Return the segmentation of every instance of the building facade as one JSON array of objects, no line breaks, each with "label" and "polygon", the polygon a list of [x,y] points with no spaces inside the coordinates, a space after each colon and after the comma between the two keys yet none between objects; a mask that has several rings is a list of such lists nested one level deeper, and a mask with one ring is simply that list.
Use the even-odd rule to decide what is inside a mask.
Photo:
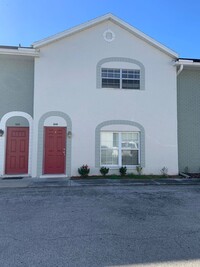
[{"label": "building facade", "polygon": [[[99,174],[100,166],[108,166],[111,173],[118,173],[119,166],[127,166],[128,172],[135,172],[137,166],[141,166],[145,174],[160,174],[161,168],[166,167],[170,175],[176,174],[187,166],[196,169],[198,160],[198,145],[193,141],[198,132],[198,125],[195,133],[192,129],[190,117],[194,111],[198,113],[198,108],[191,111],[187,101],[190,90],[190,84],[194,84],[191,92],[198,95],[199,82],[198,67],[198,62],[190,62],[189,69],[184,69],[188,61],[180,60],[176,53],[114,16],[109,14],[59,34],[34,43],[31,48],[11,47],[0,47],[0,144],[0,176],[21,175],[35,177],[68,177],[78,175],[77,169],[85,163],[91,168],[91,174]],[[192,160],[189,149],[194,152],[196,165],[192,165],[188,160]],[[193,107],[199,100],[193,95]],[[189,142],[187,136],[192,137]]]}]

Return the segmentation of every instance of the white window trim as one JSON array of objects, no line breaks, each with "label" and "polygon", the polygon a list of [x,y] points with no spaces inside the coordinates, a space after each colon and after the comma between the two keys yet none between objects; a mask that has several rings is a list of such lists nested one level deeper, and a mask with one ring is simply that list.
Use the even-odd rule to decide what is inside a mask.
[{"label": "white window trim", "polygon": [[[101,131],[100,134],[100,167],[104,167],[102,166],[108,167],[112,169],[114,169],[118,168],[122,166],[126,166],[127,168],[128,169],[133,168],[137,166],[140,166],[141,162],[141,155],[140,142],[141,144],[140,136],[140,132],[136,131]],[[103,132],[118,133],[119,135],[119,140],[118,153],[119,151],[118,158],[118,165],[102,164],[101,163],[101,133]],[[137,150],[138,152],[138,164],[136,165],[122,165],[122,150],[126,150],[126,149],[122,149],[121,143],[121,134],[124,133],[136,133],[138,136],[138,149],[127,149],[128,150]]]}]

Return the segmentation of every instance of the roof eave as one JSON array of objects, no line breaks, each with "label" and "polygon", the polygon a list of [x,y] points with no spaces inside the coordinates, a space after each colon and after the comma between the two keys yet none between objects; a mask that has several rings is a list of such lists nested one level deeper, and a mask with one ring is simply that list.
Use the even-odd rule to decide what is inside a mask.
[{"label": "roof eave", "polygon": [[0,48],[0,54],[3,55],[9,55],[24,56],[35,57],[39,57],[39,51],[33,48],[24,48],[18,47],[17,49],[11,48]]},{"label": "roof eave", "polygon": [[98,18],[91,20],[79,25],[64,31],[51,36],[35,42],[31,45],[35,48],[39,48],[46,45],[71,35],[82,31],[92,27],[98,24],[107,19],[110,19],[111,15],[110,13]]},{"label": "roof eave", "polygon": [[174,62],[175,67],[176,66],[179,66],[184,65],[182,66],[194,68],[197,67],[195,68],[200,68],[200,62],[196,62],[192,59],[178,59],[178,60]]},{"label": "roof eave", "polygon": [[116,17],[112,15],[112,16],[110,19],[117,23],[120,26],[127,30],[131,33],[133,34],[142,40],[148,43],[154,47],[167,54],[173,58],[177,59],[179,57],[177,53],[154,39],[147,35],[131,25]]}]

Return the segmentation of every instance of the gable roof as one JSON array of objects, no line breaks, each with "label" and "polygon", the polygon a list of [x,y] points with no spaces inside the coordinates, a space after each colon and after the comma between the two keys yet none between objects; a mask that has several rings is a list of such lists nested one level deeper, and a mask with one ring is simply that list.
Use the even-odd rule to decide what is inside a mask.
[{"label": "gable roof", "polygon": [[64,38],[71,35],[82,31],[90,28],[105,21],[110,21],[114,23],[128,31],[137,37],[141,39],[163,52],[169,55],[174,58],[178,58],[178,54],[172,50],[155,40],[122,20],[110,13],[92,20],[62,32],[46,38],[39,41],[37,41],[32,44],[34,48],[39,48],[46,45]]}]

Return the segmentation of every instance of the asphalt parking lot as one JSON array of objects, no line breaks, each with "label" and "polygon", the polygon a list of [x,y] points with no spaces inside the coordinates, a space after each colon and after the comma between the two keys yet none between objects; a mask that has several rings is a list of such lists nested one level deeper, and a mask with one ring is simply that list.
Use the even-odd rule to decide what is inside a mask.
[{"label": "asphalt parking lot", "polygon": [[39,188],[0,188],[0,267],[39,266],[45,267],[68,266],[72,267],[77,266],[85,267],[110,266],[200,266],[200,185],[168,186],[86,186],[58,188],[53,187]]}]

